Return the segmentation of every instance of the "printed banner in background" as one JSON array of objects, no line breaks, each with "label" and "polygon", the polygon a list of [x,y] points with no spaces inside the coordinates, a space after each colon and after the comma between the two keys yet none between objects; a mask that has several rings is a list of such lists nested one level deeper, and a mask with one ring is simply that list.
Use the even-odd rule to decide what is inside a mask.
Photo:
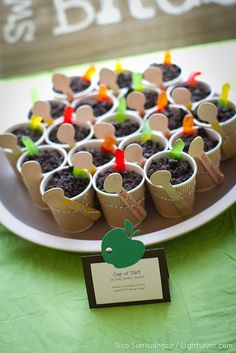
[{"label": "printed banner in background", "polygon": [[1,28],[0,47],[0,76],[3,77],[59,67],[129,55],[170,48],[235,38],[236,34],[235,18],[236,0],[2,0],[0,4],[0,18]]}]

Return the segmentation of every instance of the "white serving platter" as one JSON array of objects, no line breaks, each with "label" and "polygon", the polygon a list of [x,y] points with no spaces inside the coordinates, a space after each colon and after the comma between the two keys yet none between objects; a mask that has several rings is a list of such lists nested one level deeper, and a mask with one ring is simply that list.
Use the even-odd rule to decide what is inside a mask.
[{"label": "white serving platter", "polygon": [[[71,236],[61,231],[57,226],[49,211],[42,211],[33,206],[24,186],[16,177],[14,172],[2,152],[0,152],[0,164],[1,168],[0,177],[0,222],[7,228],[18,236],[37,244],[51,248],[61,250],[85,253],[96,253],[100,252],[101,246],[101,239],[109,229],[103,218],[96,223],[90,230],[76,235]],[[136,238],[140,240],[147,246],[157,244],[180,236],[206,223],[221,213],[233,204],[236,199],[235,172],[236,159],[223,162],[221,168],[225,175],[225,183],[209,191],[202,193],[197,193],[193,214],[189,217],[185,217],[177,219],[169,219],[158,216],[150,199],[147,203],[148,216],[142,225],[140,225],[141,235]]]}]

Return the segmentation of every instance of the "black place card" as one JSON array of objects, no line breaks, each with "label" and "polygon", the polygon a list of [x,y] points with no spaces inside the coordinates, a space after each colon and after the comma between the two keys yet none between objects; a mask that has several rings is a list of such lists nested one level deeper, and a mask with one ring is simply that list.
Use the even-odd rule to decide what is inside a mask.
[{"label": "black place card", "polygon": [[165,253],[164,249],[153,249],[151,250],[146,250],[144,256],[134,265],[124,268],[116,268],[112,265],[104,262],[103,257],[99,255],[81,256],[89,304],[90,308],[97,308],[113,306],[118,306],[144,304],[152,303],[171,302],[168,281],[169,277]]}]

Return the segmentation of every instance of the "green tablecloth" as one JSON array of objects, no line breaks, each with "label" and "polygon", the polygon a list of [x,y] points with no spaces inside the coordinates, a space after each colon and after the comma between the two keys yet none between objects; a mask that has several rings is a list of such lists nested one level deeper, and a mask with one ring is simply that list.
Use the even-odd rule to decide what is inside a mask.
[{"label": "green tablecloth", "polygon": [[[94,351],[104,353],[132,351],[133,352],[213,352],[236,352],[236,205],[204,226],[182,237],[164,244],[166,251],[170,275],[171,303],[89,310],[79,254],[62,252],[44,248],[23,240],[13,235],[4,228],[0,227],[0,353],[7,353],[90,353]],[[204,344],[210,344],[209,348],[204,348]],[[227,343],[228,348],[223,349]]]}]

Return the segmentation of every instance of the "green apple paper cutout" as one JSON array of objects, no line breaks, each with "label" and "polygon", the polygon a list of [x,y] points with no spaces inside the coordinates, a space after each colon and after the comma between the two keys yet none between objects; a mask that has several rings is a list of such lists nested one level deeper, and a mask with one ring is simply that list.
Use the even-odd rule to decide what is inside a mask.
[{"label": "green apple paper cutout", "polygon": [[131,239],[141,231],[139,230],[135,230],[133,225],[127,218],[124,223],[124,228],[117,227],[107,232],[102,241],[102,255],[105,262],[111,264],[117,268],[124,268],[133,265],[139,261],[143,257],[145,250],[145,246],[141,241]]}]

